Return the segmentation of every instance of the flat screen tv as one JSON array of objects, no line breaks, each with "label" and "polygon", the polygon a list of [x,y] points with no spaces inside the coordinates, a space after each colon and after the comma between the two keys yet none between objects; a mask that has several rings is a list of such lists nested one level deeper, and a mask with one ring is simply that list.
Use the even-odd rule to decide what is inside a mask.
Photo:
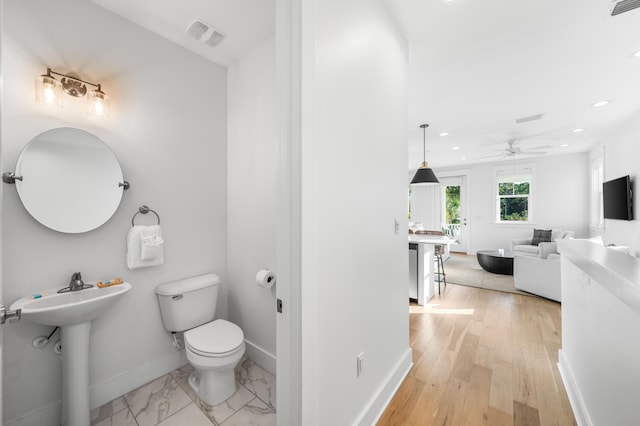
[{"label": "flat screen tv", "polygon": [[603,197],[604,219],[633,220],[632,198],[632,194],[630,177],[628,175],[623,177],[605,182],[603,184]]}]

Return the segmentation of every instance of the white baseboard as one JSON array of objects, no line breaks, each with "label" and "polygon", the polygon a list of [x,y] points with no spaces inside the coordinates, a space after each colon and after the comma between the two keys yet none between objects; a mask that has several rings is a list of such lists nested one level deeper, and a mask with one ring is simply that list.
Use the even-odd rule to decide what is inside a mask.
[{"label": "white baseboard", "polygon": [[[114,377],[90,386],[90,405],[91,409],[99,407],[122,395],[170,372],[188,363],[184,350],[177,351],[166,357],[157,359],[124,372]],[[61,402],[60,400],[32,411],[16,419],[11,420],[5,423],[6,426],[59,426],[61,417]]]},{"label": "white baseboard", "polygon": [[[154,360],[123,372],[102,382],[90,386],[90,405],[91,409],[99,407],[126,393],[160,377],[188,363],[184,350],[173,353],[166,357]],[[10,426],[59,426],[61,415],[61,401],[57,401],[46,406],[39,408],[16,419],[8,421],[5,425]],[[276,375],[276,360],[275,356],[249,341],[245,341],[246,345],[246,357],[272,374]]]},{"label": "white baseboard", "polygon": [[[91,409],[99,407],[122,395],[172,371],[188,363],[184,350],[173,353],[166,357],[154,360],[123,372],[102,382],[90,386],[90,403]],[[61,416],[61,400],[43,407],[39,408],[16,419],[11,420],[6,423],[7,426],[31,426],[35,425],[46,426],[58,426]],[[246,345],[246,357],[272,374],[276,375],[276,360],[275,356],[249,341],[245,341]]]},{"label": "white baseboard", "polygon": [[10,420],[4,423],[5,426],[32,426],[36,425],[43,426],[59,426],[61,421],[62,411],[60,400],[32,411],[16,419]]},{"label": "white baseboard", "polygon": [[276,357],[272,354],[250,341],[245,339],[245,356],[250,360],[264,369],[275,376],[276,376]]},{"label": "white baseboard", "polygon": [[355,423],[356,425],[363,426],[375,425],[382,415],[393,397],[412,367],[412,349],[408,347],[405,352],[394,368],[388,376],[385,382],[376,393],[368,405]]},{"label": "white baseboard", "polygon": [[564,355],[563,351],[559,349],[558,356],[559,360],[558,365],[559,371],[563,381],[576,421],[579,426],[593,426],[582,397],[574,377],[567,359]]},{"label": "white baseboard", "polygon": [[173,353],[163,358],[156,359],[123,372],[116,376],[99,383],[90,386],[90,403],[91,409],[99,407],[114,399],[170,372],[188,363],[184,349]]}]

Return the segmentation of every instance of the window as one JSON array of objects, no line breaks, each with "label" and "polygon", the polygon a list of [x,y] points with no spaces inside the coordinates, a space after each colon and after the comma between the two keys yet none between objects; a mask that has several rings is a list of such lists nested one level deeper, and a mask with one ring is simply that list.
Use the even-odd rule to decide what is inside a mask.
[{"label": "window", "polygon": [[532,223],[532,207],[533,203],[532,190],[533,171],[532,168],[514,168],[510,169],[497,169],[495,190],[496,196],[496,223]]},{"label": "window", "polygon": [[592,160],[591,169],[591,200],[590,223],[591,228],[601,228],[604,226],[603,205],[603,195],[602,191],[604,179],[604,161],[602,156],[598,156]]}]

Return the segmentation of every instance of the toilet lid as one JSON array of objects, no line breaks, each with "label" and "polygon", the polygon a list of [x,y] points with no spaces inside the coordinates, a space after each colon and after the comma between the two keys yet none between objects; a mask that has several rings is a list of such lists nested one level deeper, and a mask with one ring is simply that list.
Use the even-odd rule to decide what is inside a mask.
[{"label": "toilet lid", "polygon": [[186,344],[197,352],[211,354],[220,354],[230,352],[236,349],[243,343],[244,336],[240,327],[228,321],[222,319],[218,319],[190,330],[186,331],[184,335]]}]

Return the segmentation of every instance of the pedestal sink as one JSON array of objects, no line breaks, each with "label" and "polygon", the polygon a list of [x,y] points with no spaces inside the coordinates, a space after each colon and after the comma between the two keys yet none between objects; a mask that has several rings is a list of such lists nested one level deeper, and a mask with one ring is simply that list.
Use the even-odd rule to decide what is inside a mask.
[{"label": "pedestal sink", "polygon": [[91,321],[102,315],[123,295],[131,289],[131,284],[123,283],[103,288],[94,287],[77,291],[57,293],[58,289],[47,290],[32,296],[19,299],[11,305],[10,310],[21,309],[21,314],[23,318],[43,325],[60,326],[62,330],[62,370],[63,374],[62,421],[62,426],[86,426],[90,424],[89,385],[89,340]]}]

